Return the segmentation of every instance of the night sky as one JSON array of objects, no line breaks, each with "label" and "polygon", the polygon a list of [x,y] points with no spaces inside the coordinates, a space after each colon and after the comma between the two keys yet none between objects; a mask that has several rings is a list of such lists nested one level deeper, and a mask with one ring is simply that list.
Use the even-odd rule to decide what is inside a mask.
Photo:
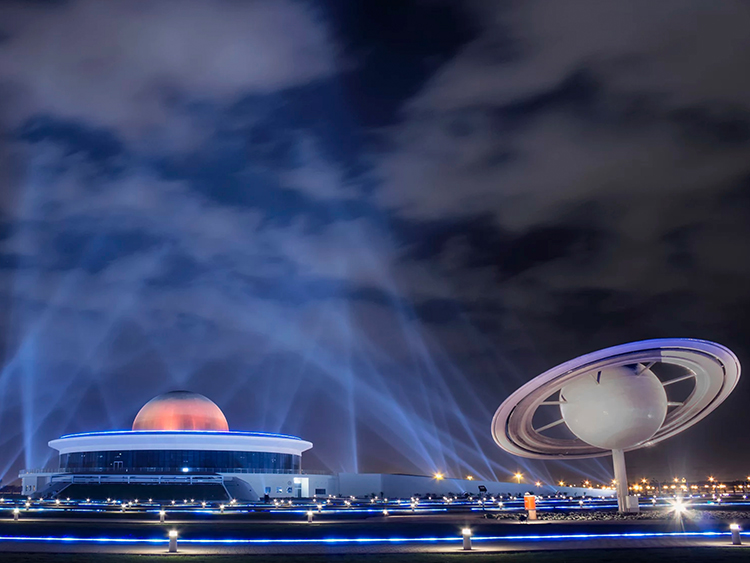
[{"label": "night sky", "polygon": [[[719,341],[750,363],[750,4],[743,1],[613,1],[267,0],[0,0],[0,476],[6,484],[24,467],[43,467],[56,461],[46,442],[64,433],[129,428],[138,409],[153,396],[178,388],[204,393],[223,409],[232,429],[291,433],[316,444],[304,457],[305,467],[341,471],[384,471],[507,479],[516,469],[541,480],[611,479],[607,458],[561,463],[532,462],[507,455],[492,442],[489,424],[496,408],[518,386],[561,361],[610,345],[656,337],[693,337]],[[703,422],[660,446],[627,455],[631,476],[743,477],[750,474],[748,385],[743,379],[731,397]]]}]

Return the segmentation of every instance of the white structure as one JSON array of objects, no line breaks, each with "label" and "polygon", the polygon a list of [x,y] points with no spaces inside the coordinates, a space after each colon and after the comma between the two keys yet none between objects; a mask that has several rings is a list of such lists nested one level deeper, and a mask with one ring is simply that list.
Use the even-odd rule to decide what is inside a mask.
[{"label": "white structure", "polygon": [[[519,456],[542,459],[585,458],[612,455],[620,512],[638,511],[637,497],[629,497],[625,465],[624,452],[652,445],[675,435],[701,420],[726,399],[737,384],[740,374],[740,365],[736,356],[724,346],[707,341],[691,339],[657,339],[616,346],[585,355],[560,365],[538,376],[513,393],[497,410],[492,423],[492,433],[497,444],[506,451]],[[692,390],[683,401],[670,401],[668,395],[671,384],[692,381]],[[683,374],[663,381],[651,370],[658,363],[680,367]],[[535,423],[535,418],[541,407],[552,407],[559,410],[559,418],[541,425]],[[551,436],[545,432],[564,424],[574,437]]]},{"label": "white structure", "polygon": [[217,405],[202,395],[185,391],[175,391],[154,398],[143,407],[135,418],[132,430],[88,433],[69,435],[50,441],[48,445],[59,451],[59,467],[49,471],[25,472],[21,474],[24,494],[50,493],[72,484],[92,484],[221,485],[229,497],[253,501],[263,496],[309,496],[311,489],[326,489],[328,484],[301,472],[301,454],[312,447],[312,443],[293,436],[255,432],[230,431],[224,415]]}]

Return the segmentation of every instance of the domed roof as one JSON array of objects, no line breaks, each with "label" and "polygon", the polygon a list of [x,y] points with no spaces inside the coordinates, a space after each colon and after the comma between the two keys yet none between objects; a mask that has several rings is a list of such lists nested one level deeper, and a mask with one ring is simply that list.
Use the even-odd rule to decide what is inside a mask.
[{"label": "domed roof", "polygon": [[203,395],[187,391],[178,390],[159,395],[145,404],[138,413],[133,424],[132,430],[202,430],[225,431],[229,430],[228,424],[222,411],[215,403]]}]

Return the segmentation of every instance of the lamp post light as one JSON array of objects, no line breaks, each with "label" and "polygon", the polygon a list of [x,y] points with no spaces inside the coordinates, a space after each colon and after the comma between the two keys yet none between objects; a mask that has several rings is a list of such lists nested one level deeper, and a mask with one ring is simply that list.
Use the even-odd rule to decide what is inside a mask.
[{"label": "lamp post light", "polygon": [[175,530],[170,530],[169,533],[169,553],[173,553],[177,552],[177,542],[178,532]]},{"label": "lamp post light", "polygon": [[14,521],[18,521],[19,520],[20,510],[19,508],[14,508],[13,511],[13,515]]},{"label": "lamp post light", "polygon": [[514,474],[514,478],[517,480],[517,484],[520,484],[523,477],[523,474],[519,472],[518,472]]},{"label": "lamp post light", "polygon": [[472,550],[471,541],[472,534],[470,528],[462,528],[463,546],[463,550]]},{"label": "lamp post light", "polygon": [[740,533],[741,529],[739,524],[734,523],[730,525],[732,540],[732,545],[741,545],[741,540]]},{"label": "lamp post light", "polygon": [[313,521],[313,512],[312,510],[308,510],[307,513],[307,521],[308,523],[312,523]]},{"label": "lamp post light", "polygon": [[220,508],[220,513],[222,514],[224,513],[225,505],[223,504],[221,504],[219,508]]},{"label": "lamp post light", "polygon": [[159,512],[160,523],[165,523],[166,511],[162,509]]}]

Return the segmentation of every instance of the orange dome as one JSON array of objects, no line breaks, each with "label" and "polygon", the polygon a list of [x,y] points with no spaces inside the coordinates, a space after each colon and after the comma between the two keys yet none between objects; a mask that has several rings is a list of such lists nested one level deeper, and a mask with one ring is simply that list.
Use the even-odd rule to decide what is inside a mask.
[{"label": "orange dome", "polygon": [[221,410],[213,401],[202,395],[187,391],[173,391],[156,397],[145,404],[138,413],[133,424],[132,430],[203,430],[228,431],[229,427],[225,417]]}]

